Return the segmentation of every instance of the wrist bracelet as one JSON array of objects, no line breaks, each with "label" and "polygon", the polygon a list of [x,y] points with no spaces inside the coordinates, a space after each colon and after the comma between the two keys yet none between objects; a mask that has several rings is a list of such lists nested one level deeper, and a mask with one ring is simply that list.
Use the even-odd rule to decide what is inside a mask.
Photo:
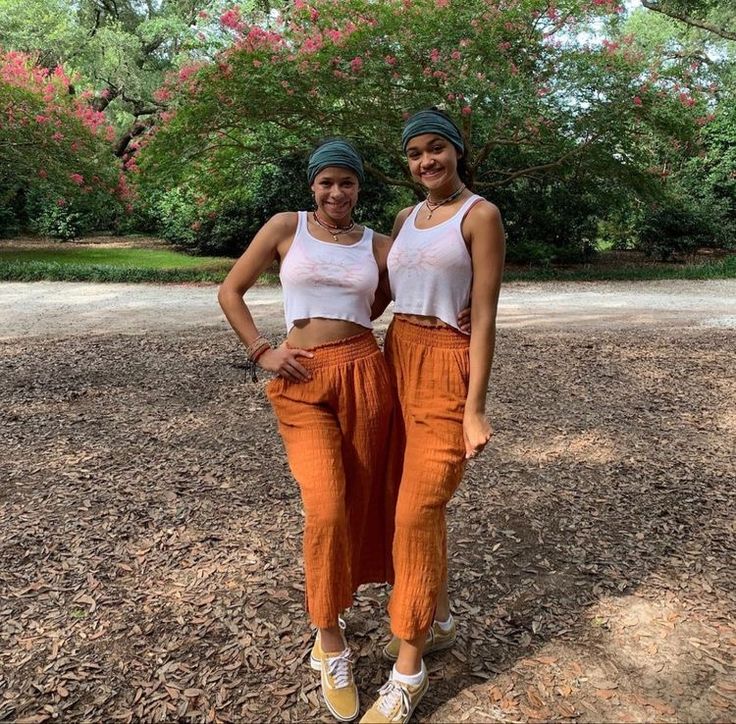
[{"label": "wrist bracelet", "polygon": [[263,349],[270,347],[270,342],[264,337],[259,337],[246,347],[246,354],[249,359],[253,360],[253,356]]},{"label": "wrist bracelet", "polygon": [[255,364],[262,356],[265,352],[272,348],[268,342],[257,349],[250,357],[251,362]]}]

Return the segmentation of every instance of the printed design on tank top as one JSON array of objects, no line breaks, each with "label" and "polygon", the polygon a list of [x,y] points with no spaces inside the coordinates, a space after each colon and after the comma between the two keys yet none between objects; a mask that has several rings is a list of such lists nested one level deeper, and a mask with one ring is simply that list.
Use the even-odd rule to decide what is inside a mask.
[{"label": "printed design on tank top", "polygon": [[426,248],[419,246],[408,248],[404,245],[403,248],[395,247],[391,250],[392,262],[396,269],[401,269],[402,272],[413,275],[422,275],[433,269],[438,269],[443,267],[443,256],[438,249]]},{"label": "printed design on tank top", "polygon": [[346,261],[328,261],[324,259],[316,260],[305,256],[299,260],[299,275],[307,278],[316,285],[346,288],[354,288],[359,285],[365,275],[365,270],[363,264],[350,263]]}]

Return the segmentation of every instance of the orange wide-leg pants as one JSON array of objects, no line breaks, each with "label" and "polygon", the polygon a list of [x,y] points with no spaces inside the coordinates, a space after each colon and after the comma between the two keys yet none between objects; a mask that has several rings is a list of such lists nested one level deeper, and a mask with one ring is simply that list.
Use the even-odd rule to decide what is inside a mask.
[{"label": "orange wide-leg pants", "polygon": [[463,434],[463,417],[468,388],[469,368],[469,338],[450,328],[424,327],[396,317],[390,326],[385,343],[385,354],[396,393],[397,405],[393,419],[388,490],[398,485],[393,542],[393,561],[395,582],[389,605],[392,633],[403,640],[413,639],[426,632],[432,623],[437,596],[447,569],[445,508],[460,482],[465,468],[465,448]]},{"label": "orange wide-leg pants", "polygon": [[277,417],[290,468],[300,488],[305,516],[303,541],[307,608],[311,621],[316,627],[325,628],[336,624],[339,612],[351,605],[354,592],[363,583],[388,581],[391,577],[390,533],[392,502],[386,491],[386,469],[388,438],[392,406],[392,395],[386,362],[372,333],[367,333],[312,348],[313,358],[300,357],[299,362],[311,372],[311,380],[304,382],[291,382],[278,377],[268,384],[267,394]]}]

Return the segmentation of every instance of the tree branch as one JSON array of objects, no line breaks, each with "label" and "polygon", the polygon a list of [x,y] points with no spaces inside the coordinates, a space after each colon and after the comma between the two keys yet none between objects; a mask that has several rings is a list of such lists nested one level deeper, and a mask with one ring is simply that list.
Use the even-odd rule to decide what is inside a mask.
[{"label": "tree branch", "polygon": [[699,21],[689,16],[660,6],[657,0],[642,0],[642,5],[646,8],[652,11],[657,12],[671,18],[682,22],[689,26],[705,30],[725,39],[736,41],[736,33],[704,21]]},{"label": "tree branch", "polygon": [[530,167],[512,172],[495,171],[498,174],[504,174],[505,178],[495,181],[476,182],[476,185],[480,188],[496,188],[507,184],[519,177],[526,176],[531,176],[541,171],[546,171],[561,166],[566,160],[579,153],[593,142],[598,136],[593,136],[580,145],[572,149],[555,160],[548,163]]},{"label": "tree branch", "polygon": [[394,178],[388,176],[370,163],[364,161],[364,169],[381,182],[391,185],[404,187],[416,192],[419,188],[416,184],[407,180]]}]

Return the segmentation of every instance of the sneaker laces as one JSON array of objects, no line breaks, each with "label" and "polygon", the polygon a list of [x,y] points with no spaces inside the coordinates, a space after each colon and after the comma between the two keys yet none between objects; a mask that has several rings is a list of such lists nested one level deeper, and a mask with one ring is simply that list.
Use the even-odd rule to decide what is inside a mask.
[{"label": "sneaker laces", "polygon": [[352,661],[352,652],[349,648],[345,648],[341,653],[334,656],[330,656],[327,660],[327,672],[335,688],[344,688],[352,683],[352,673],[351,669]]},{"label": "sneaker laces", "polygon": [[390,678],[387,683],[383,685],[379,691],[380,698],[377,704],[377,708],[380,713],[388,719],[391,715],[398,704],[400,707],[400,715],[403,719],[408,713],[410,709],[410,702],[409,693],[397,682]]}]

